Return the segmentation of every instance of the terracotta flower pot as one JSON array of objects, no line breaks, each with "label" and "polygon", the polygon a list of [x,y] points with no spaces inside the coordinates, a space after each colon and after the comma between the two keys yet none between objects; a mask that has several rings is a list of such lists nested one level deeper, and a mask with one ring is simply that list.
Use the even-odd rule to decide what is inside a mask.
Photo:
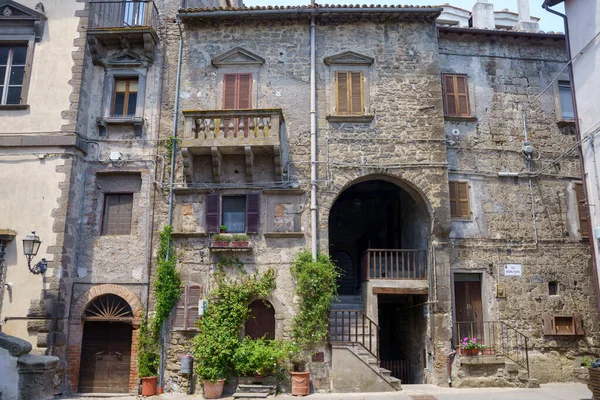
[{"label": "terracotta flower pot", "polygon": [[157,384],[157,377],[155,376],[153,377],[143,377],[142,380],[142,395],[145,396],[153,396],[156,394]]},{"label": "terracotta flower pot", "polygon": [[309,394],[310,390],[310,372],[309,371],[305,372],[291,372],[291,382],[292,380],[291,394],[295,396],[304,396]]},{"label": "terracotta flower pot", "polygon": [[229,247],[229,242],[225,241],[213,241],[212,243],[212,247]]},{"label": "terracotta flower pot", "polygon": [[221,379],[214,382],[212,382],[205,380],[203,384],[204,388],[204,394],[205,398],[210,399],[215,399],[220,398],[223,392],[225,379]]},{"label": "terracotta flower pot", "polygon": [[462,349],[462,351],[463,355],[468,356],[475,356],[479,354],[480,350],[479,348],[473,348],[471,349]]},{"label": "terracotta flower pot", "polygon": [[234,241],[236,242],[231,242],[231,247],[248,247],[249,243],[248,241]]}]

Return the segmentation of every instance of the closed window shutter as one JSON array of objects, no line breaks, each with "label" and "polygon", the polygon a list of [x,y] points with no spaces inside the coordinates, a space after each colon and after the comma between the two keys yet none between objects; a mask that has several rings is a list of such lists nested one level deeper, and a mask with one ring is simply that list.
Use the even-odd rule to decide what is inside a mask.
[{"label": "closed window shutter", "polygon": [[457,115],[457,109],[455,96],[454,83],[454,77],[451,75],[443,75],[444,91],[445,115],[452,116]]},{"label": "closed window shutter", "polygon": [[203,286],[198,284],[188,284],[186,290],[187,288],[186,303],[186,328],[187,330],[196,328],[196,324],[199,317],[198,313],[199,311],[199,302],[202,297],[203,293]]},{"label": "closed window shutter", "polygon": [[337,115],[345,115],[349,114],[348,95],[348,74],[345,72],[336,72],[337,86]]},{"label": "closed window shutter", "polygon": [[449,192],[451,211],[451,216],[453,217],[457,216],[457,209],[456,194],[457,190],[456,189],[456,184],[459,182],[451,182],[453,181],[449,182]]},{"label": "closed window shutter", "polygon": [[444,74],[442,75],[444,95],[444,110],[446,116],[459,116],[466,117],[470,116],[468,94],[467,75],[462,75]]},{"label": "closed window shutter", "polygon": [[574,186],[576,197],[577,203],[577,207],[579,223],[579,230],[582,237],[588,237],[589,233],[588,230],[588,226],[586,210],[585,199],[583,187],[583,183],[575,183]]},{"label": "closed window shutter", "polygon": [[555,330],[554,319],[551,315],[547,313],[543,313],[542,315],[543,329],[543,335],[553,335],[556,333]]},{"label": "closed window shutter", "polygon": [[583,317],[581,313],[576,313],[574,316],[574,323],[575,335],[584,335],[585,333],[583,327]]},{"label": "closed window shutter", "polygon": [[456,83],[456,90],[457,102],[458,106],[457,115],[462,116],[469,116],[468,98],[467,89],[467,80],[465,75],[455,75]]},{"label": "closed window shutter", "polygon": [[224,109],[235,109],[236,107],[237,94],[238,80],[238,74],[224,74],[224,100],[223,105]]},{"label": "closed window shutter", "polygon": [[252,78],[252,74],[239,74],[238,77],[239,85],[236,108],[243,109],[247,109],[251,108],[251,100]]},{"label": "closed window shutter", "polygon": [[186,302],[187,290],[187,286],[183,286],[181,291],[181,295],[177,303],[175,310],[175,314],[173,323],[173,327],[177,329],[185,329],[185,324]]},{"label": "closed window shutter", "polygon": [[105,203],[102,230],[102,235],[129,235],[131,232],[132,206],[133,200],[133,194],[107,194],[105,197]]},{"label": "closed window shutter", "polygon": [[260,219],[259,217],[260,201],[260,197],[259,193],[251,193],[246,195],[246,225],[248,233],[258,233],[259,229],[259,223]]},{"label": "closed window shutter", "polygon": [[350,72],[351,80],[351,97],[350,95],[351,102],[351,114],[356,115],[363,115],[363,105],[362,82],[362,72]]},{"label": "closed window shutter", "polygon": [[457,182],[457,212],[460,217],[470,217],[469,196],[468,182]]},{"label": "closed window shutter", "polygon": [[220,218],[220,195],[216,194],[209,194],[206,198],[206,233],[214,233],[219,232]]}]

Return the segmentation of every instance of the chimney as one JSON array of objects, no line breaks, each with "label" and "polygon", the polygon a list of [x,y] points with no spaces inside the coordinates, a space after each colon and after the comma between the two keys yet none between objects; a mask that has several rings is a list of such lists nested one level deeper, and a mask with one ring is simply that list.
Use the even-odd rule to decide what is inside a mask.
[{"label": "chimney", "polygon": [[472,13],[473,27],[481,29],[495,29],[494,10],[494,6],[486,0],[478,0],[476,4],[474,5]]},{"label": "chimney", "polygon": [[517,0],[518,4],[518,10],[519,20],[517,23],[512,29],[518,31],[539,31],[539,24],[531,20],[529,4],[529,0]]}]

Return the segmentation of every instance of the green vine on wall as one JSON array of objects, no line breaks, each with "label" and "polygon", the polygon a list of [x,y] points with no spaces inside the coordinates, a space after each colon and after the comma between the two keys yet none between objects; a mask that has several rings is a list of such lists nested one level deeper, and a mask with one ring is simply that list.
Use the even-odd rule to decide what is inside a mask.
[{"label": "green vine on wall", "polygon": [[315,261],[309,251],[302,251],[291,268],[292,274],[296,281],[296,291],[300,301],[298,314],[294,317],[292,329],[292,336],[299,346],[306,350],[310,350],[326,338],[328,330],[330,306],[337,295],[337,280],[340,275],[339,270],[329,257],[325,255],[319,255]]},{"label": "green vine on wall", "polygon": [[212,291],[207,309],[198,324],[199,332],[194,338],[193,347],[193,353],[196,361],[195,368],[195,373],[203,380],[213,381],[226,378],[235,372],[233,357],[236,349],[240,346],[239,337],[240,330],[250,314],[249,303],[256,298],[266,298],[276,287],[276,274],[274,269],[269,269],[261,275],[256,273],[235,279],[221,271],[215,272],[216,286]]}]

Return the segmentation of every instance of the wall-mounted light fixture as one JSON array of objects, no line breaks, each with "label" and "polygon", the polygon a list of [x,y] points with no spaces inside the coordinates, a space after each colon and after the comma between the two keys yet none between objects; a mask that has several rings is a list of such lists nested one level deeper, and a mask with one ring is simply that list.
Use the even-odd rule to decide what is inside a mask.
[{"label": "wall-mounted light fixture", "polygon": [[30,235],[29,233],[23,240],[23,250],[28,262],[28,267],[31,273],[36,274],[43,274],[47,269],[47,262],[45,258],[44,258],[32,267],[31,262],[33,258],[37,255],[41,242],[39,238],[33,230]]}]

